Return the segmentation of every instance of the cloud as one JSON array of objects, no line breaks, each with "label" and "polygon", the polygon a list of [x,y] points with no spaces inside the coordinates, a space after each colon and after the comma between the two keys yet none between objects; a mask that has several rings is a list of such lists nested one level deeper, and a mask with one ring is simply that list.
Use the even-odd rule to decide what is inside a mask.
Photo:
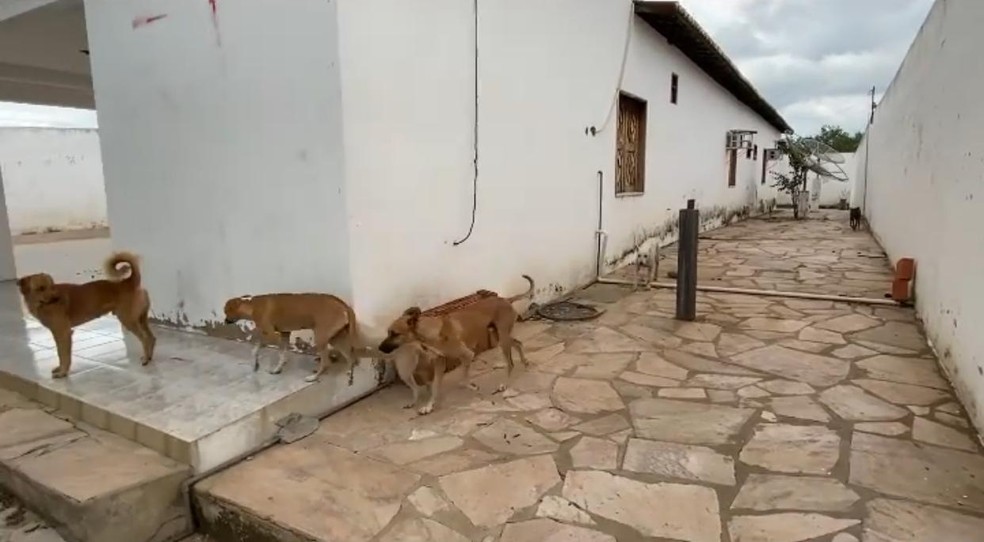
[{"label": "cloud", "polygon": [[45,106],[7,102],[0,102],[0,127],[47,127],[70,128],[93,128],[97,127],[96,111],[92,110]]},{"label": "cloud", "polygon": [[873,85],[881,93],[890,82],[934,0],[683,0],[684,6],[708,31],[763,95],[780,111],[799,133],[808,134],[816,132],[822,124],[838,124],[849,130],[863,130],[870,101],[866,94]]},{"label": "cloud", "polygon": [[[800,132],[806,134],[814,133],[824,124],[839,125],[851,131],[862,130],[870,115],[870,104],[871,98],[869,94],[844,94],[819,96],[805,99],[789,105],[783,109],[783,114],[788,118],[794,118],[799,120],[801,125],[817,127],[816,130]],[[876,99],[881,97],[876,94]]]},{"label": "cloud", "polygon": [[806,59],[788,54],[754,57],[742,62],[742,70],[763,92],[767,93],[776,107],[784,108],[805,98],[855,93],[866,93],[874,81],[891,79],[898,65],[893,57],[889,55],[868,52],[864,53],[848,53],[828,56],[813,60]]}]

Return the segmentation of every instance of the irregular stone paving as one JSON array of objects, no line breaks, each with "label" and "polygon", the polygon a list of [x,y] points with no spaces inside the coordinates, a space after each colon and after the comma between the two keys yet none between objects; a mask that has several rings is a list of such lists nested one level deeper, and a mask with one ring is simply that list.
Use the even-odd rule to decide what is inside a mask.
[{"label": "irregular stone paving", "polygon": [[[675,298],[673,290],[632,291],[629,287],[596,285],[580,293],[576,300],[604,307],[604,315],[593,321],[575,323],[523,322],[515,331],[526,346],[532,365],[518,368],[504,393],[494,392],[506,376],[500,352],[483,353],[472,367],[477,393],[462,386],[457,374],[449,375],[438,410],[426,417],[402,408],[410,393],[401,383],[394,385],[326,419],[314,435],[289,446],[277,447],[202,483],[207,498],[229,503],[312,540],[560,541],[829,542],[954,542],[984,540],[984,454],[977,438],[920,333],[911,310],[823,301],[708,293],[699,293],[699,322],[690,325],[672,320]],[[720,257],[742,255],[739,268],[787,287],[788,273],[811,276],[837,268],[837,281],[864,283],[887,273],[874,243],[850,232],[829,242],[817,238],[845,232],[833,221],[784,226],[768,236],[763,220],[711,232],[721,239],[810,237],[802,242],[731,241],[731,252],[707,241]]]},{"label": "irregular stone paving", "polygon": [[[702,234],[699,242],[698,263],[698,285],[792,292],[818,293],[856,297],[881,298],[890,291],[892,272],[885,264],[885,253],[867,232],[849,229],[847,211],[823,210],[811,212],[809,220],[793,221],[789,210],[777,210],[771,217],[757,217]],[[657,281],[673,282],[666,274],[677,269],[676,244],[662,248]],[[633,264],[611,273],[612,278],[633,280],[636,270]],[[795,319],[795,311],[810,307],[810,300],[800,304],[788,305],[781,310]],[[776,321],[776,327],[788,325]]]}]

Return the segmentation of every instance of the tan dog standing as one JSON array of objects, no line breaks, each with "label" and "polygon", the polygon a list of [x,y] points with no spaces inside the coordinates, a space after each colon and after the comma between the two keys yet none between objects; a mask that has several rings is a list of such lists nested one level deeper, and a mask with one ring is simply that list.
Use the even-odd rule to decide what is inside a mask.
[{"label": "tan dog standing", "polygon": [[[529,289],[522,294],[506,298],[495,296],[483,298],[446,315],[436,316],[424,315],[419,307],[410,307],[389,326],[387,336],[377,348],[384,353],[392,353],[403,344],[418,341],[441,352],[455,366],[462,364],[464,372],[463,382],[471,387],[469,372],[474,356],[499,344],[507,364],[507,382],[511,379],[514,363],[512,353],[513,347],[517,350],[524,365],[528,366],[522,343],[511,335],[519,315],[512,305],[516,301],[531,296],[534,290],[534,281],[528,275],[522,275],[529,283]],[[504,384],[499,386],[500,390],[505,388]]]},{"label": "tan dog standing", "polygon": [[[255,322],[257,332],[253,351],[254,371],[258,369],[260,349],[265,344],[279,344],[280,350],[278,362],[269,372],[277,375],[284,369],[291,331],[313,330],[315,346],[320,358],[314,374],[305,379],[309,382],[316,381],[327,369],[331,353],[336,351],[346,359],[351,378],[355,363],[355,350],[357,346],[357,325],[354,312],[341,298],[328,294],[302,293],[279,293],[253,296],[245,296],[228,299],[224,308],[226,324],[232,324],[244,319]],[[332,342],[342,337],[342,333],[347,330],[347,346],[343,349],[336,348]]]},{"label": "tan dog standing", "polygon": [[141,274],[137,256],[127,252],[119,252],[109,257],[104,264],[104,271],[110,280],[97,280],[82,284],[56,283],[48,273],[33,274],[18,279],[17,283],[29,312],[52,332],[59,358],[59,366],[52,370],[53,378],[63,378],[69,374],[72,360],[72,342],[73,328],[112,312],[126,329],[135,335],[141,342],[143,349],[142,361],[144,365],[150,362],[153,356],[156,339],[149,327],[148,320],[150,301],[147,291],[141,287]]},{"label": "tan dog standing", "polygon": [[383,354],[382,358],[393,363],[400,380],[409,387],[412,393],[412,401],[403,408],[414,408],[418,405],[421,390],[425,388],[430,389],[428,403],[418,409],[418,414],[425,415],[431,413],[434,409],[439,399],[439,392],[445,373],[456,368],[447,366],[448,359],[443,356],[441,352],[419,341],[403,343],[391,353]]}]

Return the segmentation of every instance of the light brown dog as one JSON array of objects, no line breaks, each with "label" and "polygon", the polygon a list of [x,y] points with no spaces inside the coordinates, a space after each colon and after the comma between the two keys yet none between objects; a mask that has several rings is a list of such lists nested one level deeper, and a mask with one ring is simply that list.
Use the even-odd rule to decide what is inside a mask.
[{"label": "light brown dog", "polygon": [[[497,296],[484,298],[446,315],[438,316],[423,315],[419,307],[410,307],[389,326],[387,336],[377,348],[384,353],[391,353],[403,344],[418,341],[441,352],[448,360],[448,364],[463,365],[463,383],[472,387],[469,377],[470,365],[475,355],[492,348],[497,342],[507,363],[507,382],[511,379],[514,363],[512,355],[513,347],[517,350],[524,365],[528,365],[522,343],[512,336],[512,330],[518,319],[518,314],[511,304],[516,301],[531,296],[534,290],[534,280],[526,275],[522,275],[529,283],[529,289],[522,294],[506,298]],[[500,390],[505,388],[504,384],[499,386]]]},{"label": "light brown dog", "polygon": [[420,393],[423,388],[429,388],[428,403],[418,409],[418,414],[425,415],[431,413],[436,406],[444,374],[457,367],[448,365],[449,359],[443,356],[441,352],[419,341],[413,341],[402,344],[391,353],[383,354],[382,358],[393,363],[400,380],[409,387],[412,392],[412,401],[403,408],[415,408],[419,402]]},{"label": "light brown dog", "polygon": [[[357,323],[354,312],[347,303],[335,296],[328,294],[300,293],[279,293],[253,296],[245,296],[228,299],[224,308],[226,324],[232,324],[242,320],[252,320],[256,326],[255,343],[253,351],[254,371],[258,369],[260,348],[266,344],[279,344],[280,350],[278,363],[269,371],[273,374],[280,374],[286,363],[286,353],[292,331],[313,330],[315,347],[320,357],[314,373],[305,379],[310,382],[316,381],[326,370],[333,352],[337,352],[346,359],[351,379],[355,363],[355,351],[358,347]],[[343,348],[336,348],[332,343],[341,337],[346,330],[347,345]]]},{"label": "light brown dog", "polygon": [[97,280],[82,284],[55,283],[52,277],[45,273],[32,274],[18,279],[17,284],[30,313],[52,332],[59,358],[59,366],[52,370],[53,378],[63,378],[69,374],[72,360],[72,340],[73,328],[111,312],[117,317],[123,326],[140,340],[143,348],[142,362],[144,366],[152,360],[156,339],[148,325],[150,301],[147,291],[141,287],[141,274],[137,256],[127,252],[119,252],[109,257],[105,263],[105,272],[110,280]]}]

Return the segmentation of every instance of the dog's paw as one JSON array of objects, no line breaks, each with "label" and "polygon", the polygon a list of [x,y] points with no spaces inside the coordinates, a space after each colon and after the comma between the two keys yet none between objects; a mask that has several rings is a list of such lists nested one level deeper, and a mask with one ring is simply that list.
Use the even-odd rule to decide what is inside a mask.
[{"label": "dog's paw", "polygon": [[418,410],[418,414],[421,415],[426,415],[430,414],[433,410],[433,405],[426,405],[424,406],[419,408]]},{"label": "dog's paw", "polygon": [[52,378],[58,379],[67,377],[68,373],[68,371],[63,370],[60,368],[56,368],[51,371]]},{"label": "dog's paw", "polygon": [[472,390],[477,392],[480,391],[478,385],[472,382],[469,382],[466,387]]},{"label": "dog's paw", "polygon": [[141,364],[144,366],[148,365],[152,360],[148,357],[141,357]]},{"label": "dog's paw", "polygon": [[269,373],[274,375],[281,374],[281,373],[283,369],[282,367],[274,367],[268,370]]},{"label": "dog's paw", "polygon": [[315,374],[305,377],[305,382],[310,382],[308,383],[317,382],[319,379],[319,375]]}]

